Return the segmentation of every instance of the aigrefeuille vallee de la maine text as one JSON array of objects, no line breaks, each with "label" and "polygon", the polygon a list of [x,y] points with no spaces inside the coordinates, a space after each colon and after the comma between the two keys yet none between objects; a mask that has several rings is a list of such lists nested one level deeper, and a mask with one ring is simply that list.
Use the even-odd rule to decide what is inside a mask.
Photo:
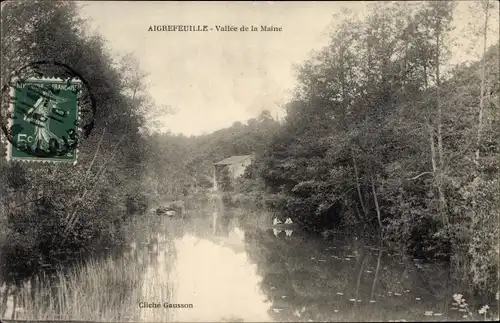
[{"label": "aigrefeuille vallee de la maine text", "polygon": [[282,31],[282,27],[278,27],[271,25],[265,26],[267,25],[253,26],[248,26],[244,25],[240,26],[230,25],[216,25],[212,27],[205,25],[152,25],[148,27],[148,31],[156,31],[179,32],[205,32],[212,31],[225,32],[248,31],[260,31],[264,32],[269,31]]}]

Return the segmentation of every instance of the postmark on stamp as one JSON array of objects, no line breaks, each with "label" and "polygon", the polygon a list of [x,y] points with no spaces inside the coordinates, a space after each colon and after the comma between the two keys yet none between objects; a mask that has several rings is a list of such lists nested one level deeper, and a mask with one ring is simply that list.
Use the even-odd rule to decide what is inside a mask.
[{"label": "postmark on stamp", "polygon": [[8,159],[31,159],[34,155],[38,158],[72,162],[76,161],[76,138],[78,118],[78,94],[81,88],[81,81],[75,79],[66,81],[60,78],[31,78],[21,81],[15,86],[11,88],[11,96],[12,100],[10,109],[11,113],[10,126],[13,143],[8,146]]},{"label": "postmark on stamp", "polygon": [[29,64],[14,73],[7,84],[2,87],[2,107],[0,115],[1,126],[6,139],[7,149],[7,159],[13,161],[60,162],[70,162],[76,165],[79,139],[88,136],[94,124],[95,108],[95,102],[87,82],[76,72],[65,64],[41,61]]}]

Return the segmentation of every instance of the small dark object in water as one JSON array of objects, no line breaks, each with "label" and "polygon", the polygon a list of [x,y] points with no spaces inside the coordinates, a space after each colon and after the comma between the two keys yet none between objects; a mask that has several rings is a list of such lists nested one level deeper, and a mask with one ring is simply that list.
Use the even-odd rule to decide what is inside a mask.
[{"label": "small dark object in water", "polygon": [[157,214],[160,215],[168,215],[171,219],[175,214],[176,216],[177,212],[171,208],[159,207],[156,211]]},{"label": "small dark object in water", "polygon": [[170,208],[166,208],[166,207],[161,206],[157,208],[156,211],[157,214],[165,214],[170,211],[172,210]]},{"label": "small dark object in water", "polygon": [[159,206],[156,210],[156,214],[159,215],[166,215],[172,218],[175,216],[182,218],[184,218],[184,213],[185,215],[184,208],[184,203],[181,201],[175,201],[165,205]]}]

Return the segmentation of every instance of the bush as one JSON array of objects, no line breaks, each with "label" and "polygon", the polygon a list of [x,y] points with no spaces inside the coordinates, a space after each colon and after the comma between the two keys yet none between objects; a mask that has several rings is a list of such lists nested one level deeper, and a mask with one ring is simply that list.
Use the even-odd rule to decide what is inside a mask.
[{"label": "bush", "polygon": [[128,214],[132,214],[143,213],[147,211],[148,207],[148,200],[146,195],[139,192],[134,192],[136,193],[131,193],[127,194],[125,203],[127,211]]}]

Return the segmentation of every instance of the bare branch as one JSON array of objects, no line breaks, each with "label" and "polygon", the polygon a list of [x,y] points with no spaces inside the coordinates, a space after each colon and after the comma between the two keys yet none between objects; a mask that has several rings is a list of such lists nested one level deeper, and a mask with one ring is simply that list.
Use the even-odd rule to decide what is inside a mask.
[{"label": "bare branch", "polygon": [[86,173],[85,178],[87,178],[94,163],[98,152],[102,143],[104,136],[106,128],[104,128],[99,141],[96,149],[92,160],[88,168]]},{"label": "bare branch", "polygon": [[429,172],[424,172],[418,175],[411,178],[406,179],[409,180],[413,180],[417,179],[422,176],[428,174],[433,174],[433,172],[431,172],[427,171]]},{"label": "bare branch", "polygon": [[[94,183],[94,188],[101,176],[104,172],[105,168],[104,167],[112,160],[113,160],[116,154],[118,148],[125,138],[125,133],[121,138],[120,140],[114,148],[111,156],[101,167],[94,178],[96,179]],[[66,228],[64,231],[64,239],[65,239],[68,233],[76,224],[78,220],[77,213],[79,204],[78,204],[75,209],[74,211],[69,218]],[[84,192],[80,198],[80,201],[82,201],[89,191],[88,187],[86,187],[84,191]]]}]

